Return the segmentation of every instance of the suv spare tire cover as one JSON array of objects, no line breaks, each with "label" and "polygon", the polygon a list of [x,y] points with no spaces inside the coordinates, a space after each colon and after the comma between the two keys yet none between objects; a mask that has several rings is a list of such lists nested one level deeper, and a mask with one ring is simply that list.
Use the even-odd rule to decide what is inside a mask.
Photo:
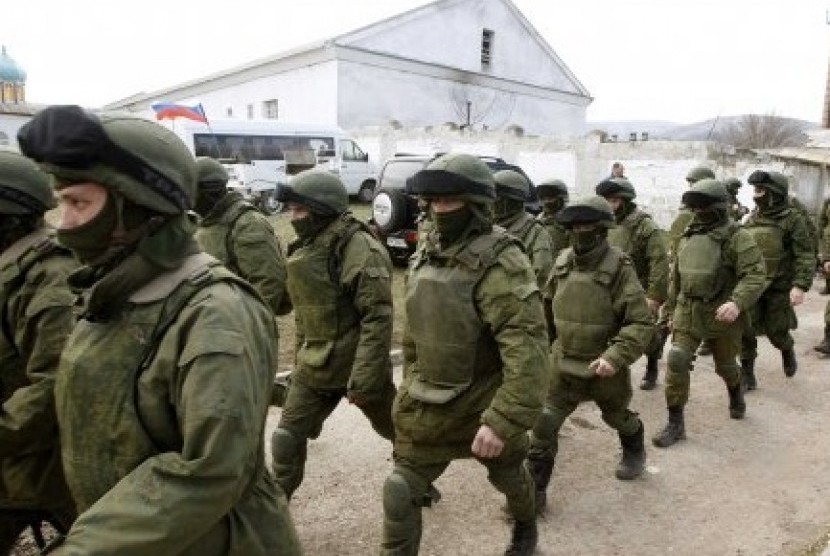
[{"label": "suv spare tire cover", "polygon": [[377,192],[372,203],[372,216],[378,228],[385,236],[398,231],[406,227],[411,215],[414,219],[414,213],[411,209],[410,204],[416,204],[415,200],[410,198],[400,190],[383,188]]}]

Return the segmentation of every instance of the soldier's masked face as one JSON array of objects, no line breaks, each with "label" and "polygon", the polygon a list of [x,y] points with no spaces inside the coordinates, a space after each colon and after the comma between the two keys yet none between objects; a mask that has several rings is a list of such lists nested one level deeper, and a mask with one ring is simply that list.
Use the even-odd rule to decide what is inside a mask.
[{"label": "soldier's masked face", "polygon": [[760,211],[763,211],[770,208],[772,205],[773,200],[772,198],[772,194],[764,188],[756,186],[754,185],[753,200]]},{"label": "soldier's masked face", "polygon": [[194,211],[204,218],[214,207],[227,193],[227,188],[224,183],[200,183],[194,207]]},{"label": "soldier's masked face", "polygon": [[73,251],[78,259],[83,263],[90,263],[105,254],[112,243],[113,236],[118,220],[118,210],[113,196],[102,186],[92,183],[68,186],[57,191],[58,204],[60,208],[60,219],[57,231],[57,238],[61,244]]},{"label": "soldier's masked face", "polygon": [[599,245],[605,235],[605,230],[599,225],[593,223],[591,224],[575,224],[569,234],[569,241],[574,250],[577,255],[588,253]]},{"label": "soldier's masked face", "polygon": [[430,206],[429,211],[431,219],[434,223],[442,245],[448,245],[459,239],[472,220],[473,214],[468,204],[462,200],[454,197],[438,197],[430,200]]},{"label": "soldier's masked face", "polygon": [[545,197],[541,199],[543,208],[544,214],[548,216],[553,216],[557,213],[564,207],[565,203],[565,199],[562,197]]}]

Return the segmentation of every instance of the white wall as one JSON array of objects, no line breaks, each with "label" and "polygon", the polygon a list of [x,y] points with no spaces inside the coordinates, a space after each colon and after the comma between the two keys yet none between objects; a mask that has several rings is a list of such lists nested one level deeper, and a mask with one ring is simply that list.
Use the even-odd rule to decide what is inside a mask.
[{"label": "white wall", "polygon": [[585,124],[586,108],[549,99],[456,82],[404,71],[367,65],[354,62],[341,61],[339,71],[339,119],[341,127],[349,129],[377,125],[386,125],[393,119],[408,127],[439,125],[447,122],[464,123],[466,104],[459,99],[468,98],[474,99],[471,111],[473,122],[480,120],[476,127],[486,126],[491,129],[500,129],[512,124],[520,125],[527,133],[570,136],[581,135]]},{"label": "white wall", "polygon": [[519,20],[501,0],[467,0],[427,6],[414,17],[400,18],[395,24],[380,25],[363,33],[355,33],[339,43],[475,72],[482,72],[481,55],[482,32],[484,28],[494,31],[491,65],[484,72],[490,75],[578,94],[578,88],[553,60],[539,42],[529,33]]},{"label": "white wall", "polygon": [[[201,102],[209,118],[227,119],[227,107],[233,108],[233,118],[247,119],[247,104],[254,104],[254,119],[263,119],[262,104],[265,100],[277,99],[279,104],[278,120],[292,122],[328,125],[337,125],[337,61],[327,61],[253,80],[248,82],[195,96],[176,100],[180,104],[196,104]],[[145,115],[152,115],[152,111],[145,111]]]},{"label": "white wall", "polygon": [[0,114],[0,148],[11,148],[16,149],[18,148],[16,136],[20,128],[31,119],[31,116],[27,116],[12,114]]}]

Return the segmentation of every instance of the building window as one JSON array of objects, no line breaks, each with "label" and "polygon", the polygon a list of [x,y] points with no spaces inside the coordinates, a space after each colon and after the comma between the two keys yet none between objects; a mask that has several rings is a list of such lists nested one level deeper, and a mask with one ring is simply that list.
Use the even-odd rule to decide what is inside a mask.
[{"label": "building window", "polygon": [[278,99],[271,99],[263,102],[262,107],[262,114],[265,119],[278,119],[279,110],[279,106]]},{"label": "building window", "polygon": [[228,118],[232,118],[233,116],[233,108],[231,107],[227,107],[226,110],[226,115]]},{"label": "building window", "polygon": [[248,104],[247,107],[247,118],[249,119],[253,119],[254,117],[254,105],[252,104]]},{"label": "building window", "polygon": [[481,50],[481,62],[483,66],[488,66],[491,64],[493,48],[494,35],[494,31],[487,29],[483,29],[482,33]]}]

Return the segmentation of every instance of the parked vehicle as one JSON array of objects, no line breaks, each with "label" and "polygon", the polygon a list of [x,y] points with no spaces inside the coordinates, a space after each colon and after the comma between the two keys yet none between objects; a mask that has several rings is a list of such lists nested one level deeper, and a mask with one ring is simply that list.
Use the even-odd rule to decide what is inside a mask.
[{"label": "parked vehicle", "polygon": [[[326,169],[340,177],[349,194],[364,202],[370,202],[374,195],[376,169],[359,145],[338,128],[303,124],[293,124],[272,120],[230,120],[211,120],[209,125],[199,122],[177,120],[167,125],[180,137],[196,156],[208,156],[221,160],[234,175],[234,186],[251,198],[266,193],[272,197],[277,185],[302,168],[316,167]],[[292,166],[292,159],[304,162]]]},{"label": "parked vehicle", "polygon": [[[376,193],[372,203],[372,213],[369,223],[375,233],[385,245],[393,262],[398,265],[405,266],[417,247],[418,239],[418,224],[422,215],[416,198],[407,192],[406,182],[416,173],[424,168],[440,154],[427,155],[399,154],[385,162],[378,176]],[[506,169],[514,170],[528,177],[520,167],[510,164],[499,158],[482,156],[481,158],[493,172]],[[535,197],[535,190],[532,186],[533,198],[528,204],[528,211],[538,212],[538,203]]]}]

